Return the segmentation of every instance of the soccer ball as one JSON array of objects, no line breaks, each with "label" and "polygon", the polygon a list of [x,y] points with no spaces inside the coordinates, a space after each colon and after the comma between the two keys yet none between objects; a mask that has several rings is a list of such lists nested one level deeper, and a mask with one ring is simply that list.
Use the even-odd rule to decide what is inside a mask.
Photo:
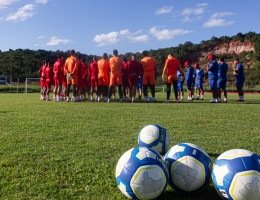
[{"label": "soccer ball", "polygon": [[241,149],[233,149],[228,151],[227,151],[220,155],[215,162],[213,167],[212,178],[213,183],[219,195],[225,199],[230,200],[260,200],[260,159],[258,155],[247,150]]},{"label": "soccer ball", "polygon": [[167,151],[169,146],[170,140],[170,138],[167,129],[166,129],[159,125],[151,124],[152,125],[148,125],[141,129],[141,130],[139,133],[138,140],[138,144],[140,147],[144,147],[151,148],[155,150],[161,154],[165,154]]},{"label": "soccer ball", "polygon": [[169,182],[172,188],[177,191],[182,192],[199,192],[208,186],[209,184],[211,172],[212,164],[211,160],[209,156],[203,149],[196,145],[188,143],[182,143],[174,146],[167,152],[164,158],[169,174]]},{"label": "soccer ball", "polygon": [[116,179],[117,185],[122,193],[127,197],[131,199],[154,199],[161,195],[165,189],[167,185],[168,179],[168,174],[167,169],[162,157],[154,150],[143,147],[137,147],[129,150],[122,155],[117,164],[116,169]]}]

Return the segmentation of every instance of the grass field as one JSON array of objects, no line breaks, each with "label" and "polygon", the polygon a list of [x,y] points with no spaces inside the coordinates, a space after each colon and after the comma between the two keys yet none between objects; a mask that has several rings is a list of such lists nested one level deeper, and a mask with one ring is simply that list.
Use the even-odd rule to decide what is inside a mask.
[{"label": "grass field", "polygon": [[[234,148],[244,148],[260,154],[260,95],[246,95],[246,102],[242,104],[235,103],[236,95],[230,95],[229,104],[208,104],[209,97],[203,102],[171,104],[159,103],[150,104],[140,103],[129,104],[123,103],[68,103],[40,102],[38,94],[0,94],[0,199],[69,199],[106,200],[125,199],[116,186],[114,174],[117,161],[124,152],[137,144],[138,131],[146,124],[157,123],[167,127],[171,136],[171,145],[183,142],[190,142],[199,145],[205,149],[214,160],[222,152]],[[196,200],[215,200],[220,199],[212,186],[203,193],[197,196],[185,196],[175,193],[169,188],[160,199]]]}]

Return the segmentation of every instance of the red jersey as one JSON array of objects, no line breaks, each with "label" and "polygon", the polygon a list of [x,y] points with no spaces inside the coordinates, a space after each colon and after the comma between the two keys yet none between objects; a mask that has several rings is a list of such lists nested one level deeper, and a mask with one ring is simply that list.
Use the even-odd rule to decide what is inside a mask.
[{"label": "red jersey", "polygon": [[82,79],[84,83],[88,81],[89,79],[89,68],[87,64],[83,62],[81,62],[82,68]]},{"label": "red jersey", "polygon": [[63,78],[63,72],[64,74],[63,69],[63,63],[61,59],[58,59],[54,64],[53,68],[54,78],[55,79],[62,80]]},{"label": "red jersey", "polygon": [[50,88],[53,83],[54,83],[53,80],[53,71],[49,66],[49,64],[45,69],[46,83],[46,87]]},{"label": "red jersey", "polygon": [[130,76],[139,76],[141,75],[142,77],[143,73],[143,69],[142,66],[140,62],[136,60],[133,60],[129,61],[129,70]]},{"label": "red jersey", "polygon": [[96,61],[93,61],[90,65],[89,71],[91,79],[97,80],[98,78],[98,65]]},{"label": "red jersey", "polygon": [[77,85],[78,87],[82,87],[83,85],[83,79],[84,73],[85,63],[81,62],[83,61],[77,60]]},{"label": "red jersey", "polygon": [[52,71],[50,67],[46,67],[45,70],[45,74],[46,80],[49,79],[51,80],[52,78]]},{"label": "red jersey", "polygon": [[123,79],[128,79],[130,75],[130,69],[129,62],[123,62],[122,73]]},{"label": "red jersey", "polygon": [[177,78],[177,70],[179,69],[180,63],[175,57],[170,57],[172,58],[168,58],[166,61],[165,66],[166,70],[165,68],[165,74],[168,76],[176,76]]},{"label": "red jersey", "polygon": [[45,70],[47,66],[46,65],[42,65],[40,68],[39,73],[38,71],[40,78],[40,85],[41,87],[45,87],[46,83],[46,81]]},{"label": "red jersey", "polygon": [[46,79],[45,72],[45,70],[47,66],[46,65],[42,65],[39,71],[39,75],[41,79]]},{"label": "red jersey", "polygon": [[82,78],[84,63],[82,61],[78,60],[77,61],[77,73],[78,77],[77,75],[78,79],[80,79]]}]

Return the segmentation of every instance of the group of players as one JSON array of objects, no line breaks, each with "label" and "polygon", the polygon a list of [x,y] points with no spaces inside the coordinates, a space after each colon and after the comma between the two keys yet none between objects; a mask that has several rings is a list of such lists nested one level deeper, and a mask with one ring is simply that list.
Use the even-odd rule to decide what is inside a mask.
[{"label": "group of players", "polygon": [[[142,54],[143,58],[139,61],[134,54],[130,60],[120,58],[117,50],[113,50],[113,56],[109,57],[105,52],[99,60],[95,56],[89,66],[85,63],[85,58],[76,55],[74,50],[72,50],[69,57],[64,61],[63,56],[58,57],[53,66],[45,61],[39,70],[41,91],[41,100],[50,100],[49,96],[53,84],[53,101],[59,101],[63,100],[70,101],[81,101],[85,99],[92,101],[102,101],[109,102],[115,97],[116,87],[120,102],[127,101],[135,102],[136,96],[137,92],[140,100],[143,94],[144,101],[149,102],[155,101],[156,67],[156,60],[145,51]],[[169,54],[166,61],[163,69],[162,78],[165,82],[167,87],[166,102],[170,101],[171,90],[172,84],[176,102],[183,100],[183,84],[187,83],[188,101],[194,100],[194,88],[196,88],[198,95],[197,99],[203,99],[204,92],[203,88],[204,76],[204,71],[197,63],[194,68],[188,59],[184,64],[185,70],[182,70],[180,61],[171,54]],[[221,91],[225,92],[223,102],[227,102],[227,96],[226,87],[228,66],[221,57],[218,62],[213,54],[208,55],[209,64],[207,68],[209,84],[213,96],[212,103],[222,102],[221,97]],[[243,90],[244,76],[243,68],[238,59],[234,61],[233,72],[236,78],[236,84],[239,96],[239,102],[244,100]],[[150,87],[151,97],[147,94]],[[72,88],[72,96],[69,95]]]},{"label": "group of players", "polygon": [[[39,71],[41,91],[41,100],[49,100],[49,95],[51,90],[51,86],[54,85],[53,94],[53,101],[59,101],[63,100],[70,101],[80,101],[86,99],[93,101],[106,101],[110,102],[111,98],[115,96],[115,87],[117,86],[120,101],[127,99],[127,97],[134,101],[136,97],[136,90],[138,93],[140,99],[142,95],[142,88],[146,88],[145,81],[150,81],[146,79],[143,79],[143,75],[147,75],[148,68],[144,71],[140,62],[136,59],[135,55],[132,56],[130,61],[122,60],[118,55],[118,51],[114,49],[112,58],[109,58],[106,52],[98,61],[95,56],[89,66],[87,64],[84,58],[75,55],[75,51],[72,50],[69,57],[64,62],[62,56],[59,57],[52,67],[45,61]],[[70,92],[72,88],[72,95],[70,98]],[[153,65],[155,68],[155,60]]]},{"label": "group of players", "polygon": [[[173,85],[174,94],[177,102],[183,99],[183,85],[186,81],[187,91],[187,100],[191,101],[194,99],[203,99],[204,93],[203,85],[205,78],[205,74],[203,70],[197,62],[193,68],[189,59],[184,62],[185,74],[182,70],[180,66],[180,62],[174,57],[170,54],[167,59],[163,70],[162,79],[165,80],[167,87],[167,101],[169,101],[171,90],[171,85]],[[212,93],[212,99],[209,101],[212,103],[220,103],[222,102],[227,103],[227,92],[226,88],[227,84],[227,75],[229,67],[222,56],[217,62],[217,60],[214,54],[208,54],[207,76],[208,80],[210,89]],[[243,103],[244,99],[244,94],[243,87],[245,79],[244,70],[244,66],[240,63],[238,58],[236,58],[233,63],[232,70],[235,77],[235,83],[239,97],[238,101]],[[194,97],[194,92],[196,88],[197,94],[197,98]],[[225,98],[221,99],[221,95],[222,91],[224,93],[224,97]]]}]

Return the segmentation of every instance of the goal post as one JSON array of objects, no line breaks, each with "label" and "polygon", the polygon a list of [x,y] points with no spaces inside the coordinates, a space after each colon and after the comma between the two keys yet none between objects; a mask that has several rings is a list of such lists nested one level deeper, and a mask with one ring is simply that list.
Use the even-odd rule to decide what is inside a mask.
[{"label": "goal post", "polygon": [[40,78],[26,78],[25,81],[25,93],[34,92],[38,92],[40,89]]}]

